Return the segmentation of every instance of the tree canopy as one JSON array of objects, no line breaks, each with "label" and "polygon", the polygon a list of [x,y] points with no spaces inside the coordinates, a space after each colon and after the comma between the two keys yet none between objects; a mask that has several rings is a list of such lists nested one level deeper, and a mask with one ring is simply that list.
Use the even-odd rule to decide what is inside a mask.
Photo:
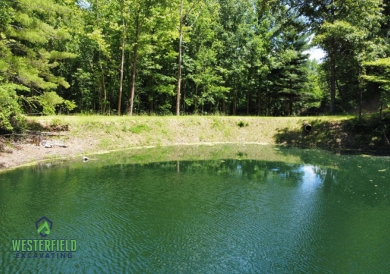
[{"label": "tree canopy", "polygon": [[[389,87],[389,6],[381,0],[328,1],[286,0],[175,0],[171,1],[131,0],[17,0],[2,0],[0,6],[0,128],[11,131],[20,114],[52,114],[62,112],[113,114],[168,114],[219,113],[229,115],[296,115],[314,108],[318,112],[345,112],[358,108],[364,100],[379,96],[387,106]],[[325,58],[319,62],[310,59],[307,52],[313,45],[325,50]]]}]

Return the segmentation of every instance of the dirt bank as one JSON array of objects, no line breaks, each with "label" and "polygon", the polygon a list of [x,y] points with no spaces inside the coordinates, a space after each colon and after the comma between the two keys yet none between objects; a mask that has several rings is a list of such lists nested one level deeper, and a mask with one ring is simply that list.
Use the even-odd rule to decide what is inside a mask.
[{"label": "dirt bank", "polygon": [[[311,118],[293,117],[225,117],[221,116],[205,117],[200,116],[174,117],[130,117],[84,116],[55,116],[51,117],[28,117],[31,129],[45,131],[51,130],[61,136],[43,136],[39,146],[33,143],[32,136],[19,137],[2,141],[2,152],[0,152],[0,169],[8,169],[23,165],[30,164],[47,159],[77,157],[87,154],[132,148],[132,147],[161,146],[184,144],[229,143],[248,144],[252,143],[265,144],[284,144],[316,146],[319,142],[314,140],[320,140],[321,145],[343,146],[348,138],[343,135],[332,136],[331,132],[339,132],[337,125],[345,121],[348,117],[315,117]],[[305,121],[314,125],[311,135],[302,136],[302,125]],[[321,119],[327,121],[336,129],[328,130],[322,128],[319,132]],[[328,135],[324,137],[320,135],[325,131]],[[316,134],[323,137],[317,139]],[[56,144],[61,144],[66,147],[61,147]]]}]

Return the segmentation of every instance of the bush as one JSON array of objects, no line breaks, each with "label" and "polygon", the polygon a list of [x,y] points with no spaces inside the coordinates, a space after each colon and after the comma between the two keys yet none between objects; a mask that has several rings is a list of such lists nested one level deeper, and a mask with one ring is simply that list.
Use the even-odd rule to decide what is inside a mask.
[{"label": "bush", "polygon": [[38,101],[42,107],[43,108],[42,113],[46,115],[54,115],[55,113],[55,107],[58,105],[62,104],[64,101],[65,100],[61,97],[55,92],[44,92],[43,94],[38,97]]},{"label": "bush", "polygon": [[240,128],[249,126],[249,123],[247,122],[241,121],[236,124],[240,127]]}]

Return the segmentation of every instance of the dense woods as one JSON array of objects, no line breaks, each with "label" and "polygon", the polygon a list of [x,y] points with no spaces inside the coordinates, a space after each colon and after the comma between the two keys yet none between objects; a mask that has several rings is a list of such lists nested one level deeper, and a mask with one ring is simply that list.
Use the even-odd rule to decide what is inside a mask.
[{"label": "dense woods", "polygon": [[[19,114],[90,113],[129,115],[137,114],[176,115],[197,113],[208,114],[280,116],[307,113],[343,113],[361,110],[362,103],[376,98],[381,104],[380,111],[390,103],[390,50],[389,43],[390,10],[386,1],[372,0],[168,0],[153,1],[148,0],[1,0],[0,5],[0,127],[11,131],[17,124]],[[322,48],[326,54],[321,62],[309,59],[308,49],[314,46]]]}]

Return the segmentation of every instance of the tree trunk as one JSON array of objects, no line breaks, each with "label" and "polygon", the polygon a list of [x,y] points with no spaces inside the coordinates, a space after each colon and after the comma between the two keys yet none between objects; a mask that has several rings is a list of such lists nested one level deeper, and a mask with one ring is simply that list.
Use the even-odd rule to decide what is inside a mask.
[{"label": "tree trunk", "polygon": [[390,142],[387,136],[385,130],[383,133],[384,140],[386,145],[390,145]]},{"label": "tree trunk", "polygon": [[261,80],[259,84],[258,95],[258,116],[261,116],[261,97],[262,93],[261,86]]},{"label": "tree trunk", "polygon": [[105,83],[104,70],[102,65],[100,61],[101,76],[101,88],[103,92],[103,102],[101,102],[101,108],[102,114],[104,114],[106,110],[107,96],[106,88],[105,87]]},{"label": "tree trunk", "polygon": [[250,101],[250,92],[248,87],[247,96],[247,115],[249,116]]},{"label": "tree trunk", "polygon": [[337,90],[339,93],[342,100],[342,102],[345,106],[346,98],[345,100],[344,95],[338,84],[337,77],[335,80],[335,85],[337,89]]},{"label": "tree trunk", "polygon": [[130,103],[129,116],[132,116],[133,114],[134,98],[135,93],[136,75],[136,66],[137,62],[138,44],[140,30],[139,17],[139,15],[140,11],[138,11],[136,19],[136,28],[135,43],[133,49],[132,71],[132,83],[131,88]]},{"label": "tree trunk", "polygon": [[196,83],[195,90],[194,105],[194,113],[197,114],[198,110],[198,89],[199,85],[200,84]]},{"label": "tree trunk", "polygon": [[246,111],[246,115],[249,116],[250,112],[250,86],[249,82],[250,84],[251,74],[251,70],[248,71],[247,80],[247,85],[246,83],[247,88],[246,109],[247,109]]},{"label": "tree trunk", "polygon": [[[361,66],[359,69],[359,121],[361,118],[362,114],[362,110],[363,96],[364,82],[362,77],[363,73],[363,69]],[[382,106],[381,107],[382,109]]]},{"label": "tree trunk", "polygon": [[183,0],[181,0],[180,9],[180,17],[179,36],[179,47],[178,66],[178,72],[177,87],[176,106],[176,115],[179,116],[180,114],[180,102],[181,82],[181,75],[182,51],[183,30]]},{"label": "tree trunk", "polygon": [[[331,77],[330,81],[331,86],[330,97],[331,95],[330,112],[332,114],[334,114],[335,110],[335,106],[336,86],[336,68],[335,51],[336,53],[335,39],[333,36],[331,39],[331,47],[329,56],[330,60],[330,64],[331,68],[330,69]],[[333,0],[332,0],[332,4],[330,8],[331,19],[331,23],[334,23],[335,9],[333,4]]]},{"label": "tree trunk", "polygon": [[236,115],[236,111],[237,99],[237,93],[235,90],[234,95],[233,106],[232,110],[232,114],[235,115]]},{"label": "tree trunk", "polygon": [[153,87],[154,79],[153,74],[152,77],[151,83],[152,89],[151,94],[152,92],[150,103],[150,113],[153,113],[154,111],[154,102],[155,92]]},{"label": "tree trunk", "polygon": [[183,103],[182,105],[183,113],[185,113],[186,109],[186,105],[185,101],[186,97],[186,82],[184,82],[183,89],[183,101],[182,99]]},{"label": "tree trunk", "polygon": [[121,102],[122,98],[123,82],[124,67],[124,63],[125,57],[124,58],[125,52],[125,39],[126,27],[123,18],[123,25],[122,44],[122,50],[120,75],[120,83],[119,94],[118,103],[117,114],[120,115],[121,115]]},{"label": "tree trunk", "polygon": [[332,115],[335,111],[335,97],[336,91],[335,87],[336,75],[335,58],[334,53],[332,48],[332,52],[330,55],[331,73],[331,77],[330,81],[331,87],[331,99],[330,108],[330,112]]},{"label": "tree trunk", "polygon": [[[104,70],[101,61],[101,53],[99,49],[98,57],[98,61],[101,73],[101,80],[99,92],[99,99],[100,109],[103,115],[105,112],[105,110],[107,97],[105,85]],[[99,26],[99,24],[100,20],[98,11],[96,14],[96,19]],[[99,1],[98,2],[97,0],[96,5],[97,10],[99,10],[99,5],[98,7]],[[103,97],[104,95],[103,102],[102,103],[101,94],[102,90],[103,92]]]},{"label": "tree trunk", "polygon": [[289,116],[292,116],[293,98],[292,89],[292,82],[290,78],[290,91],[289,106]]}]

